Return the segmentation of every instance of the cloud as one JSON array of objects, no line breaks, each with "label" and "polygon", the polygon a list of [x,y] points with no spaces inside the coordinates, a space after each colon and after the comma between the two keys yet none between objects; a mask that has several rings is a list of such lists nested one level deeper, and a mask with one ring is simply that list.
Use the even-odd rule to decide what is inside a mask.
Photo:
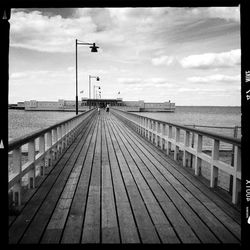
[{"label": "cloud", "polygon": [[208,16],[212,18],[219,18],[227,20],[227,21],[232,20],[236,22],[240,22],[240,8],[238,7],[212,7],[208,8]]},{"label": "cloud", "polygon": [[159,57],[153,58],[152,60],[152,64],[156,66],[162,65],[166,65],[168,66],[173,63],[174,57],[170,56],[161,56]]},{"label": "cloud", "polygon": [[118,82],[122,84],[129,85],[133,85],[133,87],[139,87],[143,88],[148,87],[170,87],[174,86],[174,84],[169,82],[166,78],[153,77],[151,78],[144,78],[146,79],[138,78],[118,78]]},{"label": "cloud", "polygon": [[11,39],[10,45],[14,47],[19,47],[41,51],[52,52],[71,52],[74,48],[73,46],[74,38],[78,37],[77,35],[81,34],[82,39],[85,39],[87,33],[93,33],[96,27],[94,23],[92,22],[90,17],[82,17],[77,19],[67,18],[63,18],[59,15],[53,16],[49,16],[43,15],[43,13],[39,11],[26,12],[24,11],[14,11],[10,20],[11,26],[10,41]]},{"label": "cloud", "polygon": [[231,67],[242,64],[241,63],[241,50],[239,49],[235,49],[237,50],[232,50],[227,52],[217,53],[208,53],[195,55],[191,55],[186,57],[181,60],[180,61],[180,65],[181,64],[183,68],[194,68],[201,69],[218,68]]},{"label": "cloud", "polygon": [[201,76],[203,77],[196,76],[187,78],[188,81],[194,83],[210,83],[212,84],[214,82],[235,82],[240,83],[241,78],[240,74],[238,75],[231,76],[220,74],[215,74],[217,75]]},{"label": "cloud", "polygon": [[226,89],[219,88],[217,89],[213,88],[209,89],[211,88],[179,88],[178,91],[181,92],[224,92],[225,90]]}]

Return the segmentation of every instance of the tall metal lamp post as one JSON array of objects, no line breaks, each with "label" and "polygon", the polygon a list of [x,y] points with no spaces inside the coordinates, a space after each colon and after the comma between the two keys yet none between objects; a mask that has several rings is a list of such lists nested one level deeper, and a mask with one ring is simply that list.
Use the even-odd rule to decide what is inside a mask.
[{"label": "tall metal lamp post", "polygon": [[[89,75],[89,101],[91,98],[91,78],[95,78],[97,80],[95,81],[100,81],[100,77],[96,76],[93,76]],[[94,91],[93,93],[93,100],[94,98]],[[91,105],[89,105],[89,110],[91,107]]]},{"label": "tall metal lamp post", "polygon": [[94,44],[96,43],[86,43],[82,42],[77,39],[75,40],[76,56],[76,115],[78,115],[78,75],[77,60],[77,46],[80,45],[85,45],[89,46],[90,49],[91,47],[91,52],[98,52],[97,50],[99,47]]},{"label": "tall metal lamp post", "polygon": [[98,88],[100,91],[101,87],[100,86],[94,85],[93,90],[93,94],[96,100],[97,98],[96,90],[94,89]]}]

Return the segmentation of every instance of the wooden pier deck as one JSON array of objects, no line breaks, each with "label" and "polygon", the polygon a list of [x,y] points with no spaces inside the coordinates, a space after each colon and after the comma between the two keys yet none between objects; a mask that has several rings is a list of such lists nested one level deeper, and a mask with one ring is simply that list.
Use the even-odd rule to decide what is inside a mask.
[{"label": "wooden pier deck", "polygon": [[26,198],[27,202],[22,208],[20,215],[10,218],[9,227],[9,243],[150,243],[233,243],[240,244],[241,240],[240,214],[238,210],[223,200],[190,173],[176,164],[148,141],[129,129],[113,115],[102,112],[91,119],[80,134],[60,158],[53,168],[48,168],[46,177],[42,179]]}]

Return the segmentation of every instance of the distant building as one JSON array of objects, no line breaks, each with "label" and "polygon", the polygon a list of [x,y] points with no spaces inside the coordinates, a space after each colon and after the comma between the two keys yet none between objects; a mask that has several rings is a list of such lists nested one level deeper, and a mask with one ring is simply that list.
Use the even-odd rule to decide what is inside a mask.
[{"label": "distant building", "polygon": [[[158,103],[154,102],[150,103],[147,103],[142,100],[136,101],[123,101],[122,98],[112,99],[92,99],[82,98],[82,100],[78,102],[78,111],[85,111],[92,107],[98,107],[103,108],[108,105],[112,107],[131,112],[175,112],[175,103],[167,102]],[[43,111],[75,111],[75,101],[59,99],[58,101],[35,101],[37,100],[25,101],[24,104],[25,110],[30,111],[30,110]]]}]

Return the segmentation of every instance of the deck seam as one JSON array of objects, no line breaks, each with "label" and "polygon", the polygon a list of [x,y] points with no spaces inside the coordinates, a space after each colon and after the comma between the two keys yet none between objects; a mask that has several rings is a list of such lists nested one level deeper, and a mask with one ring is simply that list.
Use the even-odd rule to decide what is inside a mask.
[{"label": "deck seam", "polygon": [[[208,212],[210,215],[210,216],[214,217],[223,225],[225,229],[233,235],[235,234],[233,233],[225,226],[223,222],[218,219],[215,214],[214,214],[197,198],[196,197],[190,190],[186,188],[182,182],[179,183],[182,185],[182,192],[180,193],[180,191],[174,187],[172,183],[167,180],[172,186],[186,202],[187,202],[186,198],[183,197],[182,193],[184,189],[188,191],[197,201],[198,202],[202,205],[203,209],[197,211],[192,208],[194,207],[191,207],[195,213],[199,216],[202,221],[204,221],[203,220],[199,214],[201,211],[203,214],[202,210],[204,210],[204,212]],[[160,163],[158,159],[156,159],[152,153],[147,150],[149,149],[145,148],[141,143],[141,147],[143,147],[151,156],[153,158],[164,167],[161,162]],[[145,154],[148,159],[154,165],[155,165],[149,157]],[[165,168],[175,179],[177,178],[172,174],[170,173],[168,169]],[[167,179],[166,178],[163,173],[161,173],[165,179]],[[208,227],[212,233],[214,233],[213,232],[210,227]],[[162,172],[158,169],[157,167],[158,171]],[[217,237],[217,236],[215,233],[214,235]],[[139,149],[141,150],[140,147]],[[236,237],[238,238],[237,235]],[[204,209],[205,207],[205,211]],[[131,134],[131,131],[130,132]]]}]

